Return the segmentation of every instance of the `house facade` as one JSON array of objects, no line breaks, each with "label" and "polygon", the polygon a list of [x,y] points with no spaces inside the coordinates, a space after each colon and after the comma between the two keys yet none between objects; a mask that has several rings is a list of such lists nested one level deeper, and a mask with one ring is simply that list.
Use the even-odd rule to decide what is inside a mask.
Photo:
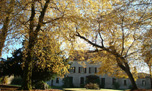
[{"label": "house facade", "polygon": [[[83,87],[86,82],[88,76],[95,76],[99,78],[97,79],[99,83],[98,83],[101,88],[115,88],[115,85],[116,83],[119,84],[119,88],[122,89],[126,89],[131,88],[131,83],[129,79],[121,78],[109,77],[111,76],[105,75],[97,75],[98,69],[99,68],[101,64],[100,63],[96,64],[90,64],[87,62],[78,61],[75,61],[71,62],[71,69],[69,69],[69,72],[71,72],[64,77],[67,77],[71,79],[69,80],[68,80],[73,86],[74,87]],[[146,88],[146,89],[150,88],[150,81],[149,77],[143,77],[145,78],[141,78],[136,80],[136,85],[137,83],[138,88]],[[58,78],[48,81],[48,83],[51,87],[52,85],[55,86],[62,86],[64,85],[63,81],[63,77],[62,79],[58,77]]]}]

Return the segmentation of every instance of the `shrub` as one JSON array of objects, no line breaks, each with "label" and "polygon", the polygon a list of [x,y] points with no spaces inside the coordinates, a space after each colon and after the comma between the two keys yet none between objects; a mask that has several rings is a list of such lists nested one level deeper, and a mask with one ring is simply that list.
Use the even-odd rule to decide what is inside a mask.
[{"label": "shrub", "polygon": [[7,84],[8,82],[8,78],[9,77],[6,76],[2,77],[1,82],[3,84]]},{"label": "shrub", "polygon": [[120,85],[118,82],[115,82],[113,85],[115,89],[119,89]]},{"label": "shrub", "polygon": [[80,88],[84,88],[86,86],[84,84],[80,84]]},{"label": "shrub", "polygon": [[129,89],[132,89],[134,87],[131,85],[129,85]]},{"label": "shrub", "polygon": [[99,85],[96,83],[88,83],[90,84],[86,84],[85,87],[87,89],[99,89]]},{"label": "shrub", "polygon": [[20,77],[16,77],[12,80],[11,84],[14,85],[22,85],[22,78]]},{"label": "shrub", "polygon": [[48,89],[49,85],[46,83],[42,81],[39,81],[41,82],[37,82],[35,85],[35,88],[38,89]]},{"label": "shrub", "polygon": [[91,83],[95,83],[100,84],[100,81],[99,76],[94,75],[90,75],[86,77],[86,84]]},{"label": "shrub", "polygon": [[74,87],[72,79],[72,77],[65,77],[63,80],[64,85],[62,86],[65,88],[73,88]]}]

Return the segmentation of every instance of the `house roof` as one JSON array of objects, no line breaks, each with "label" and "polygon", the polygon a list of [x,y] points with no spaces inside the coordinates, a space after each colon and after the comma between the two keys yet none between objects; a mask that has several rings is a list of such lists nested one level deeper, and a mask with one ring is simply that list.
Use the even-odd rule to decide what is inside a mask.
[{"label": "house roof", "polygon": [[150,76],[150,74],[142,72],[137,74],[139,78],[149,78]]}]

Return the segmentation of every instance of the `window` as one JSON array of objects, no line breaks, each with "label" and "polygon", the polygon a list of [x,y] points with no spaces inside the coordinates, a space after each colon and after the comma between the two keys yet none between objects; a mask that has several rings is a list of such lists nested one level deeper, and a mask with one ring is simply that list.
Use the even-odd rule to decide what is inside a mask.
[{"label": "window", "polygon": [[144,80],[142,80],[142,86],[146,86],[146,81]]},{"label": "window", "polygon": [[116,82],[116,79],[114,77],[112,80],[112,81],[113,86]]},{"label": "window", "polygon": [[127,84],[127,81],[125,79],[124,81],[124,86],[128,85]]},{"label": "window", "polygon": [[56,78],[56,83],[59,83],[59,78]]},{"label": "window", "polygon": [[97,73],[97,67],[89,67],[89,73]]},{"label": "window", "polygon": [[80,84],[84,84],[84,77],[81,77],[80,80]]},{"label": "window", "polygon": [[75,71],[76,67],[71,67],[69,70],[70,73],[75,73]]},{"label": "window", "polygon": [[82,67],[79,67],[79,73],[86,73],[86,68]]}]

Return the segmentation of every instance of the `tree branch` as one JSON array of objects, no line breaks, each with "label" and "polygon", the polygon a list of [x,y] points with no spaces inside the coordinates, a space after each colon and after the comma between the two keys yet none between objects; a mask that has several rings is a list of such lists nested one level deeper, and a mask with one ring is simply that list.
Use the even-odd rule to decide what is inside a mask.
[{"label": "tree branch", "polygon": [[43,23],[44,16],[46,12],[47,8],[49,4],[50,0],[46,0],[46,2],[43,9],[42,9],[41,13],[39,17],[39,20],[38,25],[35,31],[35,33],[39,32],[41,27]]},{"label": "tree branch", "polygon": [[123,24],[124,20],[124,16],[123,15],[121,27],[122,33],[122,45],[121,56],[123,54],[124,48],[124,38],[125,40],[124,35],[124,29]]}]

